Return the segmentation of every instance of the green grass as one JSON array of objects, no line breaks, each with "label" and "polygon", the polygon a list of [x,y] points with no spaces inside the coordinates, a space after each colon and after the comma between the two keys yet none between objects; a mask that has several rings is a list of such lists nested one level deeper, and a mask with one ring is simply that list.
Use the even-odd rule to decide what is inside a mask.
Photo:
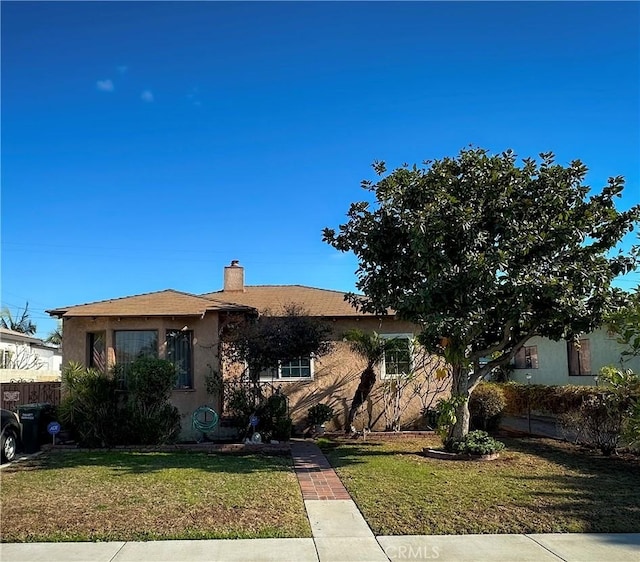
[{"label": "green grass", "polygon": [[324,444],[323,448],[375,534],[385,535],[406,534],[532,533],[553,532],[640,532],[640,463],[638,459],[610,458],[595,456],[569,444],[550,440],[504,439],[507,448],[498,460],[489,462],[437,460],[421,456],[422,447],[439,447],[437,437],[419,440],[349,441]]},{"label": "green grass", "polygon": [[0,529],[3,542],[142,540],[225,538],[311,537],[300,491],[290,458],[255,455],[241,456],[187,452],[155,453],[111,452],[65,452],[40,456],[28,462],[19,462],[1,472],[1,512]]}]

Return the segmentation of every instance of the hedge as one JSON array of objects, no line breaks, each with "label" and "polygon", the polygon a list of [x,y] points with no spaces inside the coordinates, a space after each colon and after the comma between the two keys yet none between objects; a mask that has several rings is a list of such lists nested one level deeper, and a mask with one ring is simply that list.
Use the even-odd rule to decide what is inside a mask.
[{"label": "hedge", "polygon": [[505,413],[512,415],[525,415],[529,409],[545,414],[559,415],[579,409],[585,399],[602,393],[604,389],[600,387],[570,385],[564,386],[528,385],[510,382],[498,385],[502,388],[506,402]]}]

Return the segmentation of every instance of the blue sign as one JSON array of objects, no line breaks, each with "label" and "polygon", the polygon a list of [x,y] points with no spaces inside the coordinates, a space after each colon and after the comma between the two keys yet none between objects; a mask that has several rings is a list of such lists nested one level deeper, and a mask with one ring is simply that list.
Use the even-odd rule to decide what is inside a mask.
[{"label": "blue sign", "polygon": [[255,428],[258,424],[259,422],[259,418],[257,416],[253,415],[251,415],[249,419],[249,424]]},{"label": "blue sign", "polygon": [[47,429],[48,433],[52,435],[56,435],[60,432],[61,428],[60,424],[57,422],[53,421],[48,424]]}]

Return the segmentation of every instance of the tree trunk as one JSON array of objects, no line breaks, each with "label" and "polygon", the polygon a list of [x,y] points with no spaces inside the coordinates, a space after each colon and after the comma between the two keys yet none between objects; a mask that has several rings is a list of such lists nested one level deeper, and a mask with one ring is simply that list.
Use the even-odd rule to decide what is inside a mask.
[{"label": "tree trunk", "polygon": [[465,398],[464,402],[456,406],[455,410],[456,416],[456,423],[450,429],[448,439],[458,441],[464,438],[469,432],[470,421],[469,402],[470,391],[468,383],[468,374],[462,365],[453,365],[452,396],[461,396]]},{"label": "tree trunk", "polygon": [[372,365],[369,365],[362,373],[358,387],[353,398],[345,428],[345,433],[350,433],[355,418],[359,410],[368,397],[375,383],[376,378],[374,369]]}]

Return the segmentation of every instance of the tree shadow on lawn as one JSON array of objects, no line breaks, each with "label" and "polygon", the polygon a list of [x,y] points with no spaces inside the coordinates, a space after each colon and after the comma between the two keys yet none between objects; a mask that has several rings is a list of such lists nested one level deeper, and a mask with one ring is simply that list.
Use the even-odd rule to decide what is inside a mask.
[{"label": "tree shadow on lawn", "polygon": [[37,457],[15,463],[2,470],[4,474],[35,470],[55,470],[67,468],[97,467],[109,469],[121,475],[153,473],[166,470],[181,469],[199,470],[214,473],[228,473],[239,474],[284,472],[293,473],[293,464],[290,456],[281,455],[212,453],[184,451],[160,452],[152,452],[114,451],[107,450],[90,452],[68,451],[43,454]]},{"label": "tree shadow on lawn", "polygon": [[[524,475],[513,478],[522,482],[531,482],[529,487],[537,489],[532,496],[537,510],[555,522],[565,532],[568,525],[570,532],[637,533],[640,528],[640,493],[636,490],[637,476],[625,475],[621,478],[609,481],[594,474],[563,474],[554,476]],[[532,508],[531,503],[521,503],[520,508]],[[579,521],[579,528],[574,528],[576,521]]]},{"label": "tree shadow on lawn", "polygon": [[543,438],[499,438],[506,446],[506,451],[514,451],[539,457],[546,460],[563,466],[568,469],[596,475],[613,474],[619,474],[621,470],[636,474],[636,477],[640,476],[640,457],[632,455],[626,455],[620,456],[616,455],[606,456],[599,454],[595,449],[588,449],[565,441]]}]

